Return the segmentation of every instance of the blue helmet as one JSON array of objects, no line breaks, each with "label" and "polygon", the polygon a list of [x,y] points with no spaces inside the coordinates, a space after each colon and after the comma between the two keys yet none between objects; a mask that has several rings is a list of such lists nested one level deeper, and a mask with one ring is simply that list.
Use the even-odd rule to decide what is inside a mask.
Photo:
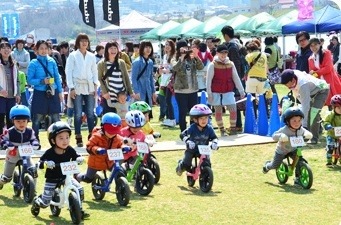
[{"label": "blue helmet", "polygon": [[14,105],[10,110],[10,118],[11,120],[20,119],[25,119],[30,120],[30,115],[31,115],[30,111],[28,107],[23,105]]},{"label": "blue helmet", "polygon": [[102,129],[111,135],[119,134],[120,133],[121,125],[121,119],[119,115],[115,113],[111,112],[105,113],[102,117],[101,123]]}]

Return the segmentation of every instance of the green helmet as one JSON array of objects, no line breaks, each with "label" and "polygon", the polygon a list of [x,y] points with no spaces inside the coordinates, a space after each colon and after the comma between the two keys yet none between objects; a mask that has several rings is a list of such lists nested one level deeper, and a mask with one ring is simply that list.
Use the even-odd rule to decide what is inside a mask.
[{"label": "green helmet", "polygon": [[142,101],[137,101],[133,103],[130,106],[130,110],[136,110],[140,111],[144,114],[150,112],[152,109],[151,108],[146,102]]}]

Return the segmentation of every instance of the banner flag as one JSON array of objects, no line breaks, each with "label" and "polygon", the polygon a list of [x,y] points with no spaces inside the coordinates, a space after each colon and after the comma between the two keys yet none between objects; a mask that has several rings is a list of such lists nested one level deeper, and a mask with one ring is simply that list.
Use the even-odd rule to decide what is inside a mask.
[{"label": "banner flag", "polygon": [[112,24],[119,26],[120,24],[119,7],[119,1],[117,0],[103,0],[103,10],[104,20]]},{"label": "banner flag", "polygon": [[2,24],[1,22],[2,28],[2,36],[7,37],[9,37],[11,28],[10,18],[10,14],[2,14]]},{"label": "banner flag", "polygon": [[94,7],[94,3],[93,0],[80,0],[79,3],[79,8],[82,14],[83,20],[84,23],[94,28],[96,28],[95,15]]},{"label": "banner flag", "polygon": [[314,4],[314,0],[297,0],[298,12],[298,20],[302,20],[311,19],[313,18]]},{"label": "banner flag", "polygon": [[8,16],[10,16],[11,32],[11,33],[10,37],[13,38],[18,38],[20,35],[20,27],[19,14],[17,13],[12,13]]}]

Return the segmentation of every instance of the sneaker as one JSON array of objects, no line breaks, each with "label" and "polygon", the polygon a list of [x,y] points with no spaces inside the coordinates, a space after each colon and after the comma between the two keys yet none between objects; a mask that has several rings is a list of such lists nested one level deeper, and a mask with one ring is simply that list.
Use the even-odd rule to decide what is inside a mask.
[{"label": "sneaker", "polygon": [[239,132],[237,132],[237,128],[235,127],[231,127],[227,129],[229,130],[228,131],[229,135],[235,135]]},{"label": "sneaker", "polygon": [[265,174],[270,170],[267,168],[267,164],[271,162],[272,161],[266,161],[264,165],[263,166],[263,173]]},{"label": "sneaker", "polygon": [[161,126],[162,125],[170,127],[175,127],[176,126],[176,122],[175,119],[171,120],[170,119],[166,119],[162,122]]},{"label": "sneaker", "polygon": [[161,133],[157,132],[153,132],[153,137],[156,138],[161,138]]},{"label": "sneaker", "polygon": [[221,130],[220,128],[220,133],[221,137],[223,137],[228,136],[228,135],[225,129],[223,127]]},{"label": "sneaker", "polygon": [[309,144],[314,145],[318,144],[318,140],[316,138],[312,138],[311,140],[306,143]]},{"label": "sneaker", "polygon": [[178,176],[181,176],[183,172],[182,165],[182,160],[180,160],[179,159],[178,164],[176,168],[176,172]]},{"label": "sneaker", "polygon": [[236,130],[239,134],[239,132],[243,132],[243,128],[241,127],[236,127]]},{"label": "sneaker", "polygon": [[326,164],[327,167],[332,167],[333,165],[331,161],[328,161]]},{"label": "sneaker", "polygon": [[68,118],[67,121],[68,125],[71,127],[73,127],[73,119],[72,118]]},{"label": "sneaker", "polygon": [[294,185],[302,186],[301,185],[301,183],[299,177],[295,177],[294,181]]},{"label": "sneaker", "polygon": [[48,206],[47,204],[45,204],[41,198],[41,194],[40,196],[35,197],[33,201],[36,207],[45,208],[49,207]]}]

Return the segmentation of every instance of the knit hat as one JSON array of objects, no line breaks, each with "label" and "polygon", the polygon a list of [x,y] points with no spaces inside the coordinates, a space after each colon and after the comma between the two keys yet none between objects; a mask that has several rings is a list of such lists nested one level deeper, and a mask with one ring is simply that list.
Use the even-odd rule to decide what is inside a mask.
[{"label": "knit hat", "polygon": [[219,45],[218,44],[217,49],[216,51],[219,53],[226,52],[228,52],[228,49],[226,45],[222,44],[223,45]]},{"label": "knit hat", "polygon": [[180,48],[184,47],[188,47],[188,42],[187,44],[186,40],[178,40],[180,41],[176,42],[176,50],[179,51],[180,49]]}]

